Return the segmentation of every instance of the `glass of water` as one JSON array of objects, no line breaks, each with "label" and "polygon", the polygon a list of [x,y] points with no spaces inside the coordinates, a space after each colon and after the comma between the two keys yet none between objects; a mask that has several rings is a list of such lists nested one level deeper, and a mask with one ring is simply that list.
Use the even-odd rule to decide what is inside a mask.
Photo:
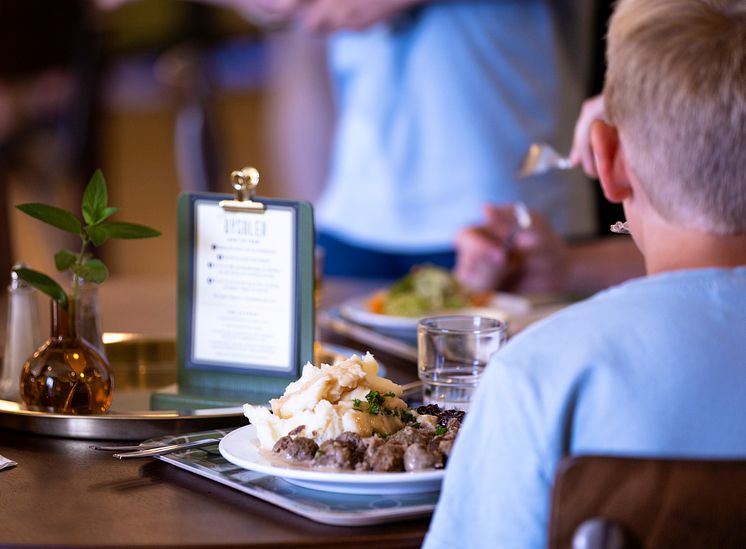
[{"label": "glass of water", "polygon": [[503,345],[507,338],[507,327],[505,322],[493,318],[477,316],[442,316],[422,319],[418,324],[417,332],[418,348],[418,374],[423,386],[423,399],[425,404],[436,404],[445,409],[454,409],[467,410],[470,401],[491,356]]}]

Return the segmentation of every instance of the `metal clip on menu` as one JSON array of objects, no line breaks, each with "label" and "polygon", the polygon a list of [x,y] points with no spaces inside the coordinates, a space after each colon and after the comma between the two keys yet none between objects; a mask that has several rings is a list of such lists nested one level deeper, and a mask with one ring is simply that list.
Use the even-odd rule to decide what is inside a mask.
[{"label": "metal clip on menu", "polygon": [[259,182],[259,171],[252,167],[244,167],[243,169],[231,172],[232,185],[235,191],[235,198],[232,200],[223,200],[219,202],[220,207],[227,211],[238,212],[261,213],[265,212],[265,204],[255,201],[256,189]]}]

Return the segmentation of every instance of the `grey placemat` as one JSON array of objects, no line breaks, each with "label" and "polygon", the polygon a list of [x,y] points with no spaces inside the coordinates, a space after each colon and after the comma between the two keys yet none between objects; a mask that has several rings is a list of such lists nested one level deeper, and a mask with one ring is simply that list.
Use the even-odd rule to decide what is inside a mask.
[{"label": "grey placemat", "polygon": [[[394,522],[429,516],[436,505],[439,493],[383,495],[363,495],[341,494],[302,488],[277,477],[253,472],[234,465],[223,458],[216,445],[158,456],[158,459],[225,485],[317,522],[342,526],[361,526]],[[165,444],[225,436],[229,430],[212,431],[155,439],[145,444],[157,442]]]}]

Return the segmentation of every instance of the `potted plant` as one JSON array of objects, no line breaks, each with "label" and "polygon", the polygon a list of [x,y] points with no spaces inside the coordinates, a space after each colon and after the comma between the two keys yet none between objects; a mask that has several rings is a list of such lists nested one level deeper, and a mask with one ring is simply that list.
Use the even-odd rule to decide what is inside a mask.
[{"label": "potted plant", "polygon": [[50,337],[24,364],[20,381],[21,398],[26,405],[49,411],[79,414],[102,413],[108,409],[112,396],[112,378],[107,360],[88,342],[79,336],[77,320],[81,283],[101,284],[108,276],[108,270],[103,262],[91,254],[91,249],[102,245],[109,239],[138,239],[158,236],[160,232],[147,226],[110,220],[119,209],[108,205],[108,193],[103,173],[97,169],[86,187],[82,198],[81,211],[82,219],[70,212],[47,204],[31,203],[17,205],[18,209],[28,215],[64,231],[78,235],[82,243],[77,251],[62,249],[55,254],[55,265],[58,271],[72,273],[72,289],[70,294],[57,282],[46,274],[27,268],[14,268],[17,276],[50,297],[52,306]]}]

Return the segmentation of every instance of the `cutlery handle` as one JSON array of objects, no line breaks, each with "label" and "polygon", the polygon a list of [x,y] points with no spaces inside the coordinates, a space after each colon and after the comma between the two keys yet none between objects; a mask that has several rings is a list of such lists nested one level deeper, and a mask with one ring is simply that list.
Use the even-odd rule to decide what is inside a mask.
[{"label": "cutlery handle", "polygon": [[218,443],[221,439],[210,438],[201,440],[163,446],[130,452],[113,454],[113,457],[120,459],[128,459],[148,457],[163,455],[184,449],[200,447]]}]

